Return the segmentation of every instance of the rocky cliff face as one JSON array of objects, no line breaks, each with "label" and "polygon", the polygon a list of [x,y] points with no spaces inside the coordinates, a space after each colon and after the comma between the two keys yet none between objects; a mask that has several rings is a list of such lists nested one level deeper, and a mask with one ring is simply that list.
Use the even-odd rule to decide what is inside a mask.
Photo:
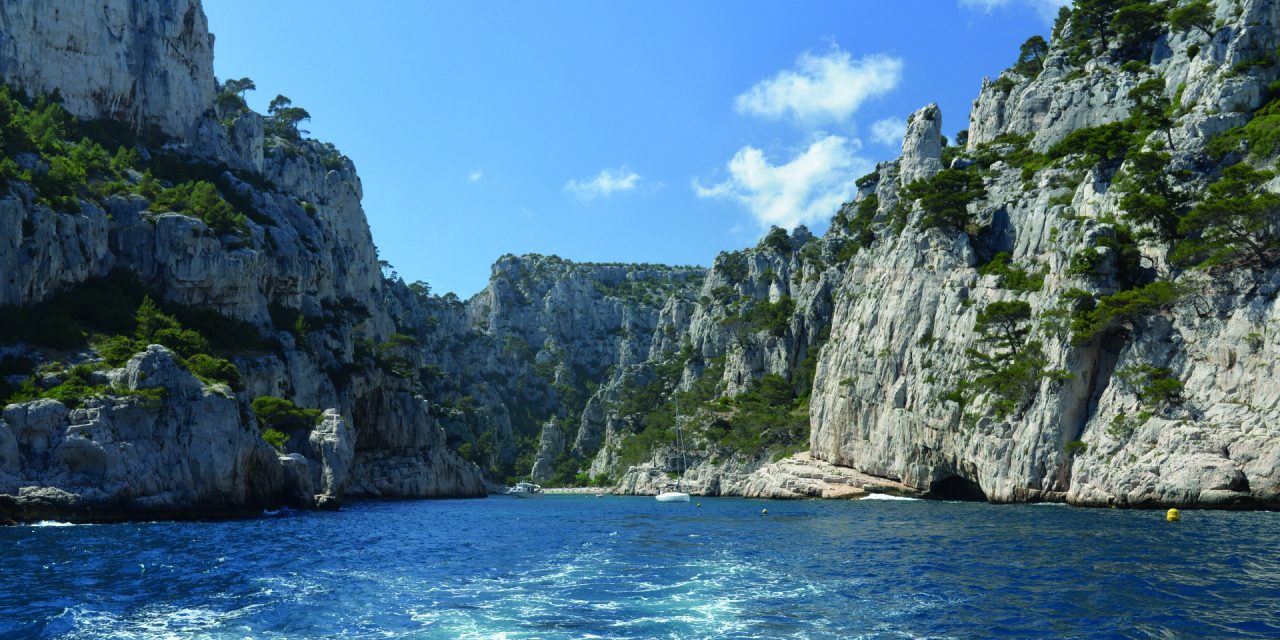
[{"label": "rocky cliff face", "polygon": [[[0,74],[10,86],[36,95],[57,89],[67,110],[86,119],[109,119],[126,123],[138,138],[121,145],[142,157],[120,174],[126,187],[104,197],[91,186],[80,188],[72,204],[53,207],[44,182],[11,180],[0,205],[0,236],[5,237],[0,302],[15,309],[49,302],[66,290],[100,292],[105,278],[125,274],[172,310],[212,313],[228,326],[251,327],[241,342],[221,349],[238,370],[239,388],[211,391],[188,374],[163,377],[166,399],[160,406],[136,400],[133,386],[114,384],[74,411],[51,399],[10,406],[4,418],[18,445],[6,452],[8,515],[19,519],[65,512],[79,518],[108,518],[144,512],[198,515],[281,503],[335,505],[344,496],[480,496],[487,490],[479,470],[446,447],[446,434],[417,383],[418,359],[399,360],[390,338],[418,332],[423,302],[383,276],[361,204],[361,186],[352,163],[328,145],[268,130],[258,114],[215,105],[211,37],[198,2],[134,1],[52,8],[36,3],[6,3],[0,10]],[[277,395],[303,406],[332,409],[313,429],[286,442],[277,456],[260,438],[249,400]],[[218,229],[203,207],[174,212],[156,201],[202,180],[247,218],[237,230]],[[29,342],[13,351],[15,363],[63,359],[101,369],[92,350],[68,352]],[[36,148],[15,156],[39,174],[57,151]],[[33,378],[45,389],[60,382],[56,374]],[[185,356],[169,369],[193,367]],[[158,138],[172,141],[163,150],[150,142]]]},{"label": "rocky cliff face", "polygon": [[[1127,248],[1112,240],[1130,233],[1140,203],[1129,201],[1142,152],[1167,153],[1168,166],[1194,170],[1180,177],[1179,193],[1202,194],[1222,167],[1242,157],[1215,159],[1204,151],[1211,137],[1248,121],[1269,97],[1267,86],[1277,76],[1271,64],[1250,65],[1251,60],[1270,59],[1277,46],[1276,2],[1213,3],[1213,33],[1157,28],[1144,55],[1122,54],[1118,45],[1082,63],[1071,61],[1071,50],[1057,41],[1033,80],[1009,71],[996,82],[987,81],[971,115],[968,150],[950,165],[964,168],[995,148],[999,158],[982,172],[985,194],[967,204],[971,227],[922,229],[912,223],[854,258],[841,281],[831,335],[814,381],[812,455],[939,495],[980,496],[999,501],[1053,500],[1085,505],[1275,505],[1276,411],[1269,360],[1277,271],[1249,263],[1206,271],[1171,262],[1168,241],[1149,238]],[[1024,405],[1006,414],[994,413],[981,394],[956,403],[948,393],[974,375],[972,350],[990,350],[975,325],[992,303],[1024,301],[1030,309],[1029,337],[1043,348],[1045,369],[1060,373],[1031,380]],[[1129,121],[1136,102],[1131,90],[1158,77],[1171,119],[1166,131],[1141,130],[1125,161],[1086,158],[1031,170],[1012,157],[1018,144],[1043,153],[1075,131]],[[1101,334],[1082,340],[1058,323],[1064,300],[1081,293],[1106,305],[1112,293],[1155,290],[1121,282],[1125,277],[1171,283],[1189,294],[1134,314]],[[937,155],[937,147],[908,139],[902,160],[879,168],[879,216],[891,215],[890,202],[903,191],[888,177],[923,164],[920,154]],[[979,270],[999,252],[1024,272],[1043,273],[1043,286],[1018,288],[996,269]],[[1155,398],[1156,383],[1178,390],[1177,398]],[[1177,234],[1200,234],[1199,228],[1183,228]],[[926,215],[918,203],[907,215]]]},{"label": "rocky cliff face", "polygon": [[1033,136],[1032,145],[1041,151],[1076,130],[1127,119],[1131,105],[1128,92],[1153,75],[1165,78],[1170,97],[1180,89],[1182,112],[1174,131],[1178,149],[1189,151],[1230,127],[1246,122],[1251,111],[1262,106],[1270,94],[1254,73],[1241,74],[1233,71],[1240,63],[1268,59],[1274,54],[1277,36],[1273,28],[1279,9],[1273,1],[1248,0],[1240,2],[1210,2],[1211,17],[1203,27],[1177,30],[1165,25],[1156,28],[1141,56],[1127,56],[1149,66],[1147,73],[1120,72],[1115,45],[1108,54],[1077,61],[1069,47],[1055,46],[1045,55],[1043,71],[1030,80],[1016,73],[1006,72],[996,83],[986,79],[971,112],[968,145],[971,150],[1007,134]]},{"label": "rocky cliff face", "polygon": [[178,515],[192,517],[246,513],[269,504],[285,484],[275,452],[241,421],[239,408],[229,388],[207,386],[177,365],[172,353],[157,345],[134,357],[126,367],[102,374],[118,392],[133,393],[92,400],[74,410],[53,399],[7,406],[0,424],[0,505],[8,518],[27,520],[51,518],[98,519]]},{"label": "rocky cliff face", "polygon": [[[945,145],[941,110],[932,104],[911,115],[900,158],[857,180],[859,196],[836,212],[826,235],[772,229],[755,248],[721,254],[710,268],[575,263],[552,256],[503,256],[485,290],[466,302],[383,272],[360,204],[361,186],[351,162],[335,150],[246,109],[211,79],[211,41],[196,3],[134,0],[89,11],[19,2],[0,6],[0,76],[32,94],[56,89],[75,115],[127,122],[134,139],[111,142],[126,154],[102,162],[72,195],[45,179],[59,151],[34,144],[8,151],[0,216],[0,384],[17,391],[0,424],[0,518],[99,518],[220,513],[280,504],[332,507],[345,497],[474,496],[517,476],[555,484],[596,482],[627,493],[655,493],[672,480],[699,494],[771,497],[852,497],[869,490],[944,497],[1102,505],[1275,506],[1280,488],[1273,330],[1280,277],[1274,177],[1254,170],[1274,163],[1279,2],[1209,2],[1209,15],[1172,24],[1170,14],[1135,26],[1069,13],[1047,47],[1028,46],[1016,67],[982,84],[963,147]],[[145,315],[144,292],[156,298],[174,318]]]},{"label": "rocky cliff face", "polygon": [[0,77],[12,86],[33,95],[59,92],[67,109],[75,115],[90,118],[109,118],[129,123],[141,131],[155,132],[184,141],[194,138],[200,119],[213,107],[215,88],[213,69],[213,42],[199,0],[109,0],[98,3],[73,3],[53,6],[39,0],[14,0],[0,6]]},{"label": "rocky cliff face", "polygon": [[[830,322],[833,267],[825,263],[848,241],[835,237],[822,241],[801,228],[791,235],[777,229],[755,249],[721,255],[710,270],[636,265],[573,264],[550,256],[505,257],[496,264],[490,286],[466,304],[474,345],[484,345],[453,367],[469,371],[494,371],[480,384],[470,384],[468,396],[502,398],[502,403],[481,400],[481,413],[502,416],[500,428],[486,431],[496,439],[495,452],[524,452],[510,469],[543,482],[617,481],[625,475],[677,470],[674,421],[681,422],[693,448],[691,466],[702,465],[708,492],[715,493],[723,475],[727,493],[786,446],[798,446],[804,438],[792,433],[742,454],[706,431],[725,426],[729,407],[713,410],[707,403],[749,392],[763,376],[789,381],[797,370],[813,364]],[[490,466],[501,470],[509,459],[493,459]],[[808,380],[795,382],[807,397]],[[507,419],[524,411],[523,422]]]},{"label": "rocky cliff face", "polygon": [[[717,434],[735,412],[730,407],[712,408],[706,403],[751,393],[764,377],[793,384],[800,396],[807,396],[810,382],[801,371],[814,361],[826,338],[832,310],[831,287],[837,271],[826,264],[845,241],[836,237],[817,239],[802,228],[790,236],[776,229],[754,249],[720,255],[694,295],[667,303],[648,361],[604,388],[588,403],[583,419],[586,434],[597,434],[601,444],[590,469],[592,475],[623,476],[622,486],[634,491],[637,486],[646,486],[645,494],[660,488],[652,483],[636,485],[630,475],[651,475],[651,470],[678,471],[681,463],[670,439],[655,441],[640,466],[628,469],[620,464],[633,462],[635,455],[622,455],[627,435],[644,426],[647,417],[627,414],[627,398],[634,395],[635,383],[666,371],[675,373],[668,393],[701,394],[702,405],[688,403],[676,408],[674,418],[687,442],[685,448],[689,484],[709,494],[738,494],[746,477],[784,448],[798,444],[791,434],[761,446],[754,443],[744,451],[725,445]],[[579,439],[578,450],[588,452],[591,439]],[[793,400],[779,397],[780,406]]]},{"label": "rocky cliff face", "polygon": [[[683,422],[710,401],[747,392],[765,375],[789,380],[797,368],[812,367],[830,321],[834,268],[825,263],[847,242],[842,239],[819,240],[803,229],[790,235],[778,229],[756,249],[722,255],[711,269],[641,265],[573,263],[553,256],[505,256],[495,264],[489,287],[464,304],[430,297],[423,322],[432,327],[419,346],[420,356],[441,373],[429,394],[453,445],[495,477],[530,474],[539,483],[617,482],[638,462],[640,475],[652,468],[675,469],[673,417]],[[743,457],[704,433],[711,425],[711,412],[702,411],[702,418],[687,425],[697,460],[733,457],[733,482],[787,446],[800,446],[804,437],[790,434]],[[662,425],[636,439],[660,412]],[[687,407],[668,406],[679,395],[688,396]],[[718,477],[719,462],[707,467],[708,478]],[[796,387],[808,389],[808,378]]]},{"label": "rocky cliff face", "polygon": [[424,344],[424,357],[435,359],[447,353],[440,366],[453,380],[453,396],[472,399],[450,433],[456,443],[465,441],[479,463],[503,475],[532,473],[536,481],[547,481],[576,459],[596,453],[604,426],[585,410],[602,388],[622,378],[626,372],[645,365],[660,342],[669,339],[661,326],[664,309],[674,299],[685,299],[703,281],[703,268],[638,265],[574,263],[552,256],[504,256],[494,266],[490,285],[454,312],[463,316],[449,323],[450,330]]},{"label": "rocky cliff face", "polygon": [[[945,147],[941,114],[934,104],[912,115],[900,158],[859,181],[859,198],[838,213],[827,237],[792,239],[792,250],[772,251],[767,243],[743,254],[724,254],[707,274],[701,289],[675,297],[664,308],[648,359],[620,369],[587,400],[574,450],[591,458],[590,475],[619,478],[619,491],[652,494],[677,476],[683,464],[670,438],[647,436],[678,425],[687,439],[688,469],[679,479],[685,488],[702,494],[819,495],[842,490],[823,483],[797,484],[825,474],[805,465],[830,463],[937,497],[1065,501],[1079,506],[1275,505],[1277,432],[1269,363],[1277,269],[1238,253],[1227,265],[1188,259],[1183,251],[1220,232],[1200,226],[1196,205],[1215,184],[1224,189],[1224,169],[1266,166],[1279,152],[1254,127],[1273,99],[1279,4],[1265,1],[1208,3],[1208,17],[1175,26],[1162,18],[1139,27],[1089,23],[1075,14],[1059,24],[1057,40],[996,80],[983,82],[964,148]],[[769,462],[786,447],[760,449],[723,433],[771,374],[795,379],[806,352],[820,350],[809,401],[810,452],[819,462],[800,466],[808,472]],[[636,386],[666,375],[657,394],[666,408],[628,414]],[[737,322],[762,304],[790,300],[774,329]],[[1003,317],[1017,342],[1001,347],[995,328]],[[1265,239],[1275,232],[1274,222],[1251,231]],[[549,433],[542,449],[558,449],[559,433]],[[697,402],[671,401],[696,388]]]}]

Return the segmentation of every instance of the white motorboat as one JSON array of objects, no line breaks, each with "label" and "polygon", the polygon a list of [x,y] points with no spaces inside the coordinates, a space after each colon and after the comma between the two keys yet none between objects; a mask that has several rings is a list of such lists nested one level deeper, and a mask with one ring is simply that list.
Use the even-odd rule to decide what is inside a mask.
[{"label": "white motorboat", "polygon": [[535,484],[527,482],[520,482],[515,485],[507,489],[506,494],[520,498],[539,498],[545,495],[541,487]]}]

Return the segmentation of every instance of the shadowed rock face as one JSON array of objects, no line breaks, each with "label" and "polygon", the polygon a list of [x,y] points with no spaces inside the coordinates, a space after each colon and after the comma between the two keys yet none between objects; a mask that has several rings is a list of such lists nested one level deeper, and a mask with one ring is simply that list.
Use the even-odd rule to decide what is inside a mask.
[{"label": "shadowed rock face", "polygon": [[194,138],[199,118],[212,108],[215,89],[213,66],[213,42],[199,0],[105,0],[101,2],[48,3],[41,0],[9,0],[0,5],[0,76],[11,85],[33,95],[60,92],[64,105],[72,114],[87,118],[108,118],[130,123],[142,132],[154,131],[186,142]]},{"label": "shadowed rock face", "polygon": [[0,427],[0,487],[0,519],[28,520],[52,517],[90,520],[174,515],[209,516],[250,513],[272,502],[285,485],[275,452],[242,422],[237,402],[226,387],[208,387],[179,367],[171,352],[155,344],[129,361],[124,368],[101,374],[119,392],[160,391],[160,396],[125,395],[87,400],[82,408],[70,409],[51,399],[7,406]]}]

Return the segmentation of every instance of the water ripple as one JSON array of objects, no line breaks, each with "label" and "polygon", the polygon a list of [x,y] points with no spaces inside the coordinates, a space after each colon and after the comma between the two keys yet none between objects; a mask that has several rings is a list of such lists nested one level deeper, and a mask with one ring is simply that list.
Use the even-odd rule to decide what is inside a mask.
[{"label": "water ripple", "polygon": [[1280,637],[1280,580],[1278,514],[1189,512],[1176,526],[1163,522],[1162,514],[910,501],[771,503],[766,517],[756,501],[704,498],[702,509],[638,499],[552,496],[539,501],[505,500],[367,503],[336,513],[281,512],[271,518],[213,523],[152,523],[65,527],[45,525],[0,529],[0,541],[8,550],[0,577],[0,638],[538,638],[1085,638]]}]

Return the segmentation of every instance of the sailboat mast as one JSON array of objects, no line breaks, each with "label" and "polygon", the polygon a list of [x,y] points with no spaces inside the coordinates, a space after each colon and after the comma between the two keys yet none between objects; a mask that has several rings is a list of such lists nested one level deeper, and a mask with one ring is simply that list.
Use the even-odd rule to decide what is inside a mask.
[{"label": "sailboat mast", "polygon": [[683,475],[687,468],[687,461],[683,442],[682,431],[677,422],[676,428],[677,432],[677,445],[680,451],[681,459],[680,471],[677,480],[677,488],[681,487],[679,482],[683,479]]}]

